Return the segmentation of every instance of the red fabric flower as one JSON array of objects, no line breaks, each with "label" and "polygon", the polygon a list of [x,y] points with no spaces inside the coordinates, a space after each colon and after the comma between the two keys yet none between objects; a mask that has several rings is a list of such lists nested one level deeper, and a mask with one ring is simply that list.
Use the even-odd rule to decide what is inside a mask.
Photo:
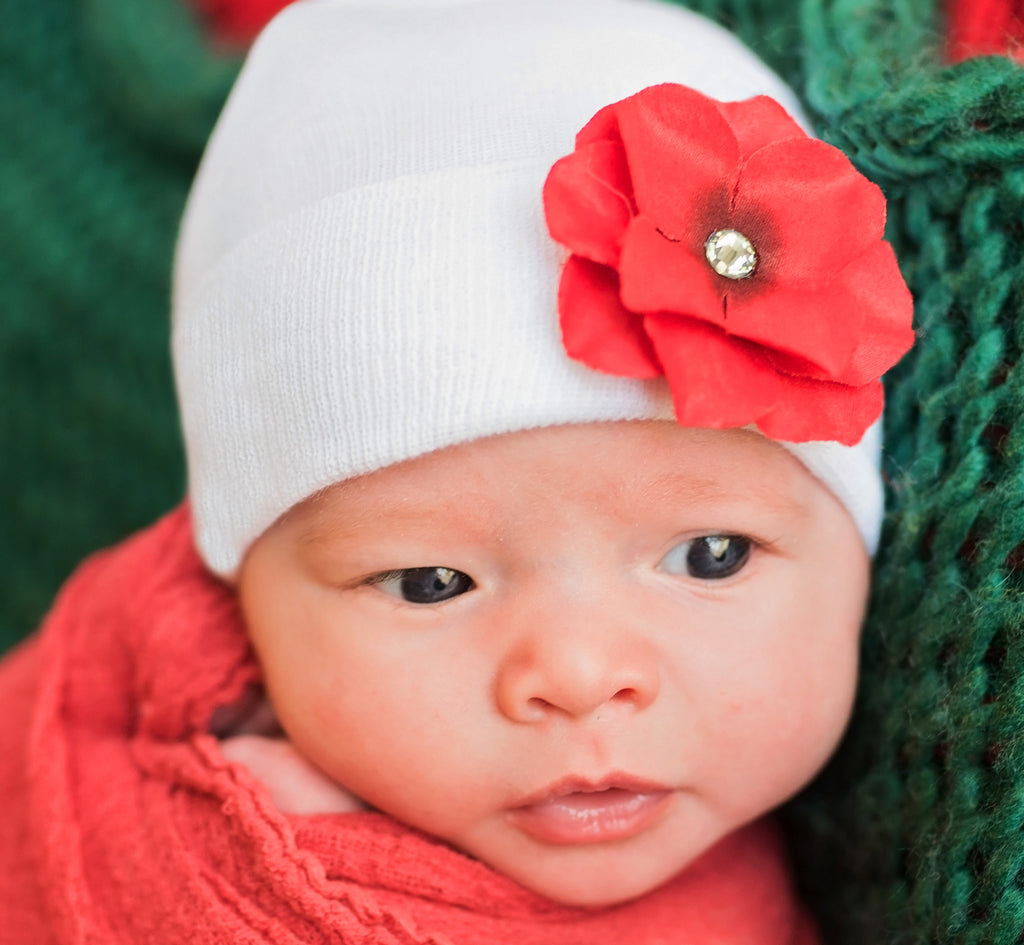
[{"label": "red fabric flower", "polygon": [[248,46],[271,19],[294,0],[191,0],[191,6],[202,16],[216,40],[232,46]]},{"label": "red fabric flower", "polygon": [[951,62],[957,63],[975,56],[1007,54],[1018,61],[1024,61],[1024,0],[947,0],[945,5],[947,17],[947,56]]},{"label": "red fabric flower", "polygon": [[[564,343],[570,356],[606,373],[642,378],[666,376],[678,419],[683,425],[721,428],[754,424],[769,437],[796,442],[823,439],[855,444],[883,409],[880,377],[912,345],[912,301],[889,245],[882,240],[886,207],[880,190],[860,174],[839,150],[807,136],[774,100],[764,97],[723,104],[684,86],[660,84],[603,109],[578,133],[575,152],[554,164],[544,188],[545,212],[552,237],[573,251],[561,275],[559,306]],[[754,271],[744,279],[718,275],[707,259],[705,245],[711,233],[732,228],[747,237],[758,254]]]}]

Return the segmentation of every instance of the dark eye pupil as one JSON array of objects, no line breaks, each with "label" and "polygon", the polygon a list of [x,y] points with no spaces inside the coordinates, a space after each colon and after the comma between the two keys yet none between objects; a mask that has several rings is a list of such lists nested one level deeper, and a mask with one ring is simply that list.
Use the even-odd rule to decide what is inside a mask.
[{"label": "dark eye pupil", "polygon": [[400,583],[401,595],[407,601],[413,603],[436,603],[458,595],[470,589],[473,585],[472,579],[462,572],[453,569],[441,567],[412,568],[404,572]]},{"label": "dark eye pupil", "polygon": [[703,579],[712,579],[728,577],[741,569],[748,559],[750,551],[750,540],[738,536],[706,536],[693,542],[687,555],[687,567],[691,576]]}]

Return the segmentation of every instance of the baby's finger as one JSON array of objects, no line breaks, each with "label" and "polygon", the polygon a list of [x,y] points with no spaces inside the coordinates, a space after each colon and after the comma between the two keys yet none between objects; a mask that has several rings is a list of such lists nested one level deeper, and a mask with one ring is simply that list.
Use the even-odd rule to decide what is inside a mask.
[{"label": "baby's finger", "polygon": [[284,813],[306,815],[329,813],[350,813],[367,809],[365,804],[326,775],[300,754],[289,740],[255,735],[239,735],[221,742],[221,751],[226,760],[245,765],[253,776],[264,785],[278,809]]}]

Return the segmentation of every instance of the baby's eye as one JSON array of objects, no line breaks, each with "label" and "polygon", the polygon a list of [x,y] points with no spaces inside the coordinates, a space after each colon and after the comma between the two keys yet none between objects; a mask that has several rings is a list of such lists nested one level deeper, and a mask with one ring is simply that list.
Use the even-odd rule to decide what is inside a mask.
[{"label": "baby's eye", "polygon": [[432,604],[439,603],[469,591],[475,586],[472,578],[460,571],[445,567],[421,567],[384,572],[373,577],[366,582],[380,588],[385,593],[413,604]]},{"label": "baby's eye", "polygon": [[736,535],[708,535],[683,542],[671,549],[660,562],[660,567],[668,573],[688,576],[703,580],[714,580],[729,577],[742,569],[749,559],[752,543],[750,539]]}]

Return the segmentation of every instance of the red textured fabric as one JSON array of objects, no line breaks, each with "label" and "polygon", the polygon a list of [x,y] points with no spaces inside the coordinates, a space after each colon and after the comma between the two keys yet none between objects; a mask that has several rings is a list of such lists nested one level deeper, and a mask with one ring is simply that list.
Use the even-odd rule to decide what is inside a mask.
[{"label": "red textured fabric", "polygon": [[292,2],[292,0],[189,0],[192,6],[204,21],[208,24],[212,35],[217,41],[233,45],[244,46],[250,43],[274,15]]},{"label": "red textured fabric", "polygon": [[338,943],[502,943],[615,945],[650,942],[812,945],[816,940],[810,924],[794,902],[776,831],[766,820],[733,835],[673,881],[638,901],[609,909],[585,910],[551,904],[456,851],[377,813],[291,817],[280,814],[244,767],[225,762],[207,725],[216,707],[233,703],[258,678],[231,592],[207,574],[193,550],[188,511],[182,508],[118,548],[94,557],[67,583],[41,633],[0,664],[0,936],[7,945],[146,943],[150,945],[228,945]]},{"label": "red textured fabric", "polygon": [[947,56],[954,63],[979,55],[1008,55],[1019,61],[1024,61],[1024,0],[947,0]]},{"label": "red textured fabric", "polygon": [[[912,301],[889,245],[882,240],[886,205],[881,190],[862,176],[839,150],[807,136],[774,100],[764,97],[724,104],[681,85],[657,85],[601,110],[578,135],[575,152],[554,164],[544,188],[545,211],[551,235],[573,253],[563,271],[559,292],[561,326],[567,353],[599,371],[631,377],[667,377],[678,420],[686,426],[722,428],[755,424],[771,438],[798,442],[817,439],[856,443],[882,410],[881,376],[912,345]],[[758,257],[749,277],[734,279],[716,273],[705,256],[705,242],[718,230],[737,230],[752,241]]]}]

